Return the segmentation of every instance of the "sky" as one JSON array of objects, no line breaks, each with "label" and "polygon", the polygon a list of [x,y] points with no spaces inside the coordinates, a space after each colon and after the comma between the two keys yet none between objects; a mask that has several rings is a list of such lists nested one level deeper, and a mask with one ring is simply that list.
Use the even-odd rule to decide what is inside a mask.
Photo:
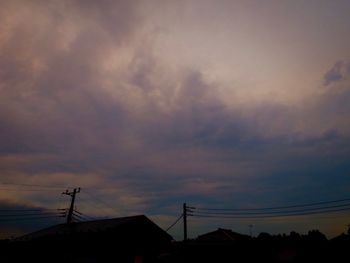
[{"label": "sky", "polygon": [[[182,213],[182,203],[197,207],[230,208],[253,208],[291,205],[349,198],[350,182],[350,2],[345,0],[326,1],[322,0],[299,1],[275,0],[256,1],[168,0],[129,1],[125,0],[0,0],[0,210],[31,208],[50,209],[69,206],[69,197],[60,194],[68,188],[81,187],[81,191],[77,196],[76,207],[87,215],[98,218],[146,214],[164,229]],[[255,235],[261,232],[279,233],[302,232],[317,228],[331,238],[345,231],[350,217],[348,212],[325,215],[246,220],[189,218],[189,236],[194,237],[222,226],[244,234],[249,233],[251,223]],[[57,222],[53,218],[37,222],[27,221],[0,222],[1,237],[15,236]],[[180,240],[182,236],[180,222],[169,233]]]}]

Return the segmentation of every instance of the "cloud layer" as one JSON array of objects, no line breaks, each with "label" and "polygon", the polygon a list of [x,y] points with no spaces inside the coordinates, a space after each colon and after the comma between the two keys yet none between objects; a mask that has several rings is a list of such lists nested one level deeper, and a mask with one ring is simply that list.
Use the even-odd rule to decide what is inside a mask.
[{"label": "cloud layer", "polygon": [[[341,59],[318,79],[325,84],[313,96],[307,97],[295,104],[277,103],[274,97],[250,100],[244,103],[235,95],[222,93],[228,84],[208,78],[206,73],[194,66],[172,65],[157,52],[155,42],[160,33],[149,22],[138,1],[37,1],[1,1],[0,60],[0,162],[1,182],[54,185],[62,188],[80,186],[94,192],[96,196],[109,202],[122,215],[131,213],[168,214],[178,213],[176,204],[186,201],[198,204],[240,206],[254,206],[342,197],[349,191],[350,109],[349,62]],[[2,192],[0,198],[12,203],[30,199],[30,204],[48,207],[57,201],[30,193]],[[88,212],[98,216],[101,211],[87,207]]]}]

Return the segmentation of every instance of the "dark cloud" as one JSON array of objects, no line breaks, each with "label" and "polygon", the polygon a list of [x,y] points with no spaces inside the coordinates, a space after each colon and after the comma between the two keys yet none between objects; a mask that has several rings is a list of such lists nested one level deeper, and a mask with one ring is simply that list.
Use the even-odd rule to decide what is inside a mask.
[{"label": "dark cloud", "polygon": [[16,203],[9,201],[4,200],[0,200],[0,239],[11,238],[22,235],[35,230],[53,225],[60,223],[63,223],[63,219],[58,216],[58,211],[47,210],[46,208],[41,207],[33,205]]},{"label": "dark cloud", "polygon": [[[1,84],[4,101],[1,107],[3,142],[9,152],[28,151],[56,152],[57,150],[71,148],[80,141],[89,143],[89,131],[102,132],[94,138],[105,138],[111,129],[105,125],[122,126],[122,109],[118,104],[111,100],[109,95],[102,89],[100,64],[98,62],[106,56],[106,49],[111,48],[128,39],[138,19],[134,9],[135,3],[128,4],[124,1],[106,1],[106,5],[97,5],[93,2],[69,1],[61,5],[48,4],[43,6],[48,8],[36,10],[38,2],[24,4],[31,11],[33,15],[41,11],[46,12],[26,24],[26,17],[19,17],[15,24],[12,36],[4,43],[2,51]],[[65,37],[60,34],[60,28],[66,24],[77,28],[67,50],[62,50],[56,45]],[[42,17],[51,21],[48,25],[40,22]],[[5,18],[12,14],[4,14]],[[57,15],[61,19],[54,19]],[[118,38],[122,41],[116,42]]]},{"label": "dark cloud", "polygon": [[337,61],[334,65],[324,76],[324,85],[327,86],[333,83],[338,82],[345,79],[350,73],[350,62],[347,60],[339,60],[341,61]]},{"label": "dark cloud", "polygon": [[[99,191],[100,198],[110,200],[122,212],[146,212],[152,214],[173,211],[174,203],[185,201],[217,205],[239,201],[243,205],[259,201],[266,205],[269,199],[295,200],[298,196],[307,201],[307,193],[332,197],[346,193],[347,183],[338,192],[328,187],[332,180],[343,182],[349,167],[346,163],[349,155],[349,89],[326,90],[322,95],[316,96],[303,105],[296,107],[269,102],[261,102],[247,106],[238,103],[238,99],[232,96],[232,105],[227,105],[219,92],[220,84],[208,81],[202,71],[191,68],[176,69],[160,60],[153,48],[152,35],[143,33],[142,22],[136,1],[73,1],[29,2],[25,1],[22,8],[16,9],[17,5],[8,3],[4,6],[0,19],[7,21],[5,30],[0,33],[0,91],[2,100],[0,106],[0,164],[1,180],[14,182],[18,181],[100,188],[116,187],[110,191]],[[349,72],[349,62],[339,61],[325,76],[325,85],[344,83]],[[46,207],[51,204],[41,196],[19,195],[24,199],[29,198]],[[313,185],[312,190],[305,189],[306,185]]]}]

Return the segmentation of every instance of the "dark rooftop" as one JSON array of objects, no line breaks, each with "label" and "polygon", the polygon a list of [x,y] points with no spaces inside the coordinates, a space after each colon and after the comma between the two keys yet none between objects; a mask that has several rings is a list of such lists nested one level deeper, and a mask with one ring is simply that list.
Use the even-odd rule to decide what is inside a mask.
[{"label": "dark rooftop", "polygon": [[105,233],[113,231],[114,232],[120,230],[125,230],[128,226],[132,226],[132,230],[140,230],[140,226],[151,228],[155,231],[164,235],[167,235],[169,239],[173,238],[152,221],[143,215],[138,215],[136,216],[124,217],[118,218],[106,219],[75,223],[65,224],[61,224],[50,227],[31,233],[25,235],[16,239],[16,241],[23,241],[35,239],[47,236],[86,233],[92,234],[95,233]]}]

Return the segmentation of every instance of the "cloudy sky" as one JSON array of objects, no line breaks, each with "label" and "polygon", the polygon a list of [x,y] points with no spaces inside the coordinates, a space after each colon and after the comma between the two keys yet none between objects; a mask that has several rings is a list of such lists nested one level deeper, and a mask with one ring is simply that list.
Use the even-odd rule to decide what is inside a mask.
[{"label": "cloudy sky", "polygon": [[[177,1],[75,0],[0,0],[0,210],[37,207],[50,209],[68,205],[69,197],[60,195],[67,187],[83,187],[77,198],[77,208],[88,215],[96,217],[147,214],[164,229],[180,215],[183,201],[195,207],[235,208],[253,208],[290,205],[349,198],[350,184],[350,4],[347,0],[277,1],[181,0]],[[345,231],[349,215],[338,214],[261,220],[233,220],[189,219],[190,238],[220,226],[247,234],[252,223],[256,232],[288,233],[293,230],[301,232],[317,228],[331,237]],[[0,222],[0,231],[8,236],[40,227],[38,222]],[[181,225],[173,228],[171,234],[181,238]]]}]

